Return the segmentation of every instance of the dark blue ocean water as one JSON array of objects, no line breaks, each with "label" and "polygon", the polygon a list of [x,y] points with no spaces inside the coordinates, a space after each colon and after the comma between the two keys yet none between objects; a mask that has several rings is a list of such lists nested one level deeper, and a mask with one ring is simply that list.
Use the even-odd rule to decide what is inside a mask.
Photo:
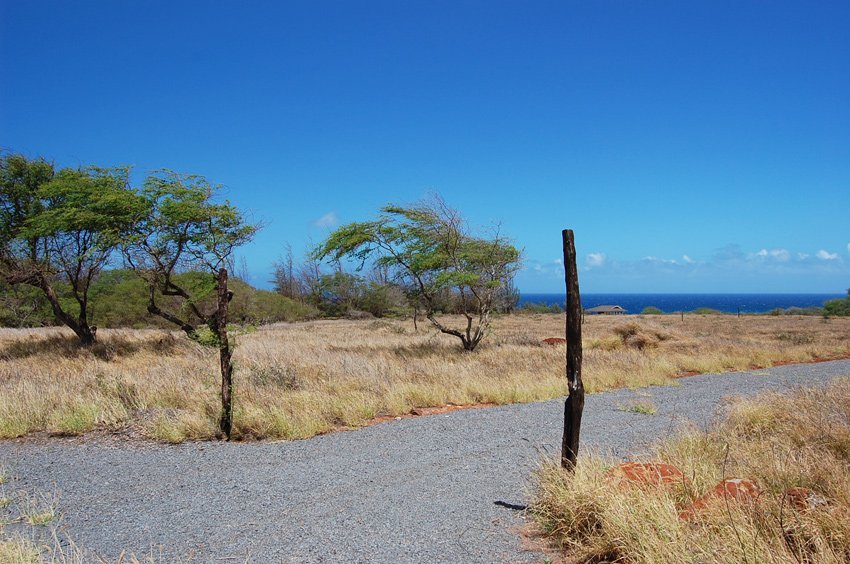
[{"label": "dark blue ocean water", "polygon": [[[691,311],[700,308],[709,308],[730,313],[742,312],[751,313],[764,313],[779,308],[822,306],[825,301],[846,296],[846,294],[622,294],[601,293],[597,294],[582,294],[582,305],[585,309],[601,305],[619,305],[626,309],[628,313],[640,313],[644,308],[654,306],[665,312]],[[521,294],[519,304],[530,303],[557,304],[564,308],[565,294],[530,294]]]}]

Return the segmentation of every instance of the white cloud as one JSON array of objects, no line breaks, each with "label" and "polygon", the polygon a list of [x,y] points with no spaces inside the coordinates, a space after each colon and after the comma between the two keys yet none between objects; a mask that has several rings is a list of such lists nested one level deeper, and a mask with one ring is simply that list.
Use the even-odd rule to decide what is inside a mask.
[{"label": "white cloud", "polygon": [[683,261],[687,264],[693,264],[696,262],[687,255],[683,255],[682,258]]},{"label": "white cloud", "polygon": [[548,277],[557,276],[558,273],[563,273],[563,267],[556,262],[558,261],[548,261],[543,262],[533,259],[528,259],[523,262],[522,270],[530,273],[534,273],[534,275]]},{"label": "white cloud", "polygon": [[339,223],[338,217],[336,212],[332,211],[325,214],[313,222],[315,226],[320,227],[332,227]]},{"label": "white cloud", "polygon": [[807,253],[798,253],[797,256],[799,260],[804,260],[808,258],[809,258],[810,255]]},{"label": "white cloud", "polygon": [[653,256],[646,256],[641,259],[644,263],[645,262],[657,264],[663,264],[674,265],[678,262],[674,259],[665,259]]},{"label": "white cloud", "polygon": [[761,250],[753,254],[753,256],[761,259],[765,259],[769,258],[778,261],[782,262],[786,262],[790,260],[791,256],[789,251],[785,249],[775,249],[769,250],[765,249],[761,249]]},{"label": "white cloud", "polygon": [[850,243],[848,243],[847,246],[848,254],[850,254]]},{"label": "white cloud", "polygon": [[789,251],[785,249],[775,249],[770,252],[770,256],[780,261],[785,262],[789,260],[791,255]]},{"label": "white cloud", "polygon": [[839,257],[837,253],[831,253],[825,250],[821,249],[816,254],[817,257],[822,260],[835,260]]},{"label": "white cloud", "polygon": [[597,267],[604,265],[606,258],[606,253],[589,253],[586,257],[585,263],[588,268]]}]

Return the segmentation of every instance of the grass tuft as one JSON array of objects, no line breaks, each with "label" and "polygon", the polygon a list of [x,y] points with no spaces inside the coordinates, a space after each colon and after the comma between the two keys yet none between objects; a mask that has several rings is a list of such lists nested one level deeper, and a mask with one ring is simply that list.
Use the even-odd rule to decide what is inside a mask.
[{"label": "grass tuft", "polygon": [[[709,433],[693,431],[659,444],[653,460],[676,465],[690,479],[674,486],[626,487],[606,479],[605,472],[615,462],[593,455],[581,457],[573,476],[547,460],[539,470],[539,485],[531,509],[551,541],[569,561],[584,562],[618,561],[671,563],[678,562],[723,563],[732,562],[847,562],[850,558],[850,376],[822,389],[800,389],[791,394],[770,393],[734,403],[726,420]],[[680,519],[679,512],[725,477],[748,478],[757,484],[762,492],[755,503],[713,500],[688,520]],[[810,507],[794,507],[785,493],[789,488],[808,488],[819,501]]]},{"label": "grass tuft", "polygon": [[17,503],[21,520],[31,525],[45,525],[53,521],[57,518],[57,513],[58,501],[57,496],[48,496],[43,494],[33,495],[27,495],[26,492],[21,492]]},{"label": "grass tuft", "polygon": [[37,564],[42,561],[40,552],[38,546],[31,541],[19,536],[6,539],[0,539],[0,562],[12,564]]},{"label": "grass tuft", "polygon": [[627,405],[620,407],[620,410],[635,413],[647,415],[654,415],[657,411],[657,407],[653,402],[646,400],[634,400]]},{"label": "grass tuft", "polygon": [[91,403],[86,403],[83,402],[62,407],[51,414],[50,421],[48,428],[52,434],[63,436],[70,436],[79,435],[91,431],[95,426],[99,413],[98,406]]}]

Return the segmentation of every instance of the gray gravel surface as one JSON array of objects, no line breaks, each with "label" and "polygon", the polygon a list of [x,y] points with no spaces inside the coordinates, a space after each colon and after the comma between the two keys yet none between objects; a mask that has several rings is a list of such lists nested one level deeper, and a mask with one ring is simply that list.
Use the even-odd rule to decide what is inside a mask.
[{"label": "gray gravel surface", "polygon": [[[539,561],[543,555],[522,548],[517,530],[524,524],[522,514],[493,503],[525,504],[532,488],[532,474],[544,451],[556,455],[562,429],[562,399],[538,403],[461,411],[440,415],[394,421],[355,431],[334,434],[303,441],[271,443],[196,443],[174,446],[98,440],[92,441],[0,442],[0,463],[9,467],[15,477],[12,487],[58,494],[62,526],[76,544],[112,561],[123,551],[161,556],[161,560],[284,562],[498,562]],[[646,451],[651,443],[672,433],[686,423],[706,427],[718,414],[726,398],[803,385],[820,385],[837,376],[850,375],[850,361],[837,361],[748,372],[698,376],[679,380],[679,385],[610,392],[587,396],[581,446],[623,458]],[[652,416],[622,410],[635,400],[654,402],[659,411]]]}]

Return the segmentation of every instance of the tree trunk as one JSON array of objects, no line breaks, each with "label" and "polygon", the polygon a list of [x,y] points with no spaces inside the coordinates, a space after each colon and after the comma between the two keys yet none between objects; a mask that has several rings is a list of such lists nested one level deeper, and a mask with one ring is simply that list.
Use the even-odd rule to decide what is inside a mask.
[{"label": "tree trunk", "polygon": [[193,340],[197,340],[197,332],[195,327],[187,322],[168,312],[161,310],[155,303],[156,288],[152,283],[149,287],[149,302],[146,310],[152,315],[156,315],[180,327],[189,338]]},{"label": "tree trunk", "polygon": [[580,428],[584,402],[584,390],[581,375],[582,353],[581,328],[581,317],[582,313],[576,264],[576,255],[574,243],[574,235],[572,230],[562,230],[566,290],[567,294],[566,307],[566,370],[568,385],[568,396],[565,402],[564,419],[564,432],[562,442],[561,466],[569,470],[575,469],[579,445]]},{"label": "tree trunk", "polygon": [[80,319],[76,319],[64,311],[52,286],[44,279],[40,279],[38,283],[49,302],[56,319],[68,327],[75,333],[83,346],[90,346],[94,344],[96,340],[96,328],[89,326],[85,318],[81,315]]},{"label": "tree trunk", "polygon": [[84,322],[78,326],[78,331],[75,331],[82,345],[87,346],[93,345],[96,341],[96,336],[97,326],[90,326]]},{"label": "tree trunk", "polygon": [[433,326],[437,328],[441,333],[455,336],[461,340],[464,350],[470,351],[474,349],[474,344],[470,345],[470,343],[462,332],[442,325],[435,317],[433,310],[429,309],[426,314],[426,316]]},{"label": "tree trunk", "polygon": [[221,268],[218,273],[217,282],[217,306],[215,330],[219,345],[221,380],[221,391],[222,409],[220,421],[220,428],[229,441],[231,435],[232,427],[232,353],[227,334],[227,317],[230,295],[228,289],[228,276],[226,268]]}]

